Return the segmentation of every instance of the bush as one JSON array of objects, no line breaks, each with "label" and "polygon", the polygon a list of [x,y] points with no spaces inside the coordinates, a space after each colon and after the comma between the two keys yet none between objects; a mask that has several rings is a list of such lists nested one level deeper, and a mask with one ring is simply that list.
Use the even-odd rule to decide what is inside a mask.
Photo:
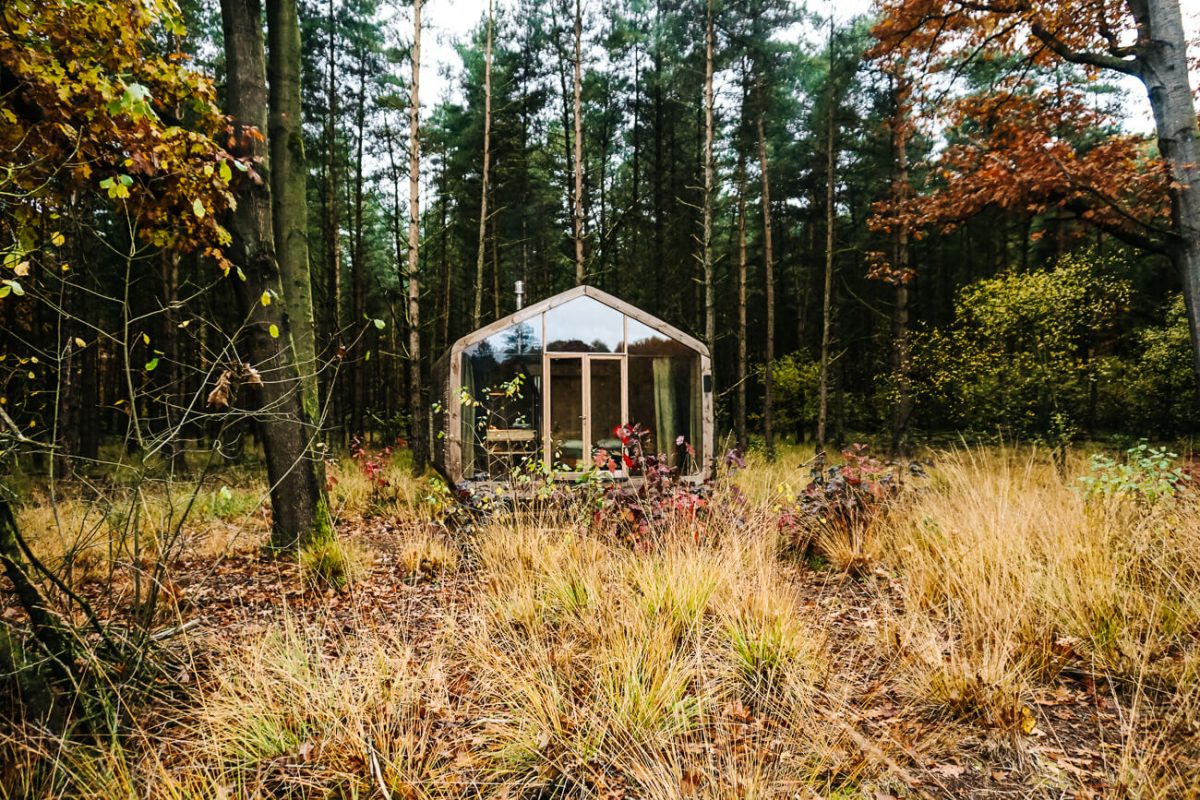
[{"label": "bush", "polygon": [[[676,468],[669,466],[666,455],[646,453],[644,447],[650,433],[639,424],[619,426],[614,432],[621,442],[623,452],[615,455],[601,449],[596,456],[596,466],[601,469],[615,469],[617,457],[622,460],[626,469],[642,479],[637,482],[605,482],[593,516],[595,528],[615,535],[639,549],[648,549],[658,537],[672,530],[686,529],[695,538],[700,537],[702,530],[701,518],[706,508],[708,487],[683,481]],[[680,438],[678,444],[686,447],[689,456],[694,457],[695,449]]]},{"label": "bush", "polygon": [[1087,498],[1101,498],[1128,497],[1152,503],[1175,495],[1190,478],[1175,462],[1178,456],[1162,447],[1152,448],[1143,440],[1136,446],[1126,451],[1124,461],[1118,461],[1105,454],[1093,454],[1090,459],[1090,474],[1079,478]]},{"label": "bush", "polygon": [[1092,397],[1114,365],[1095,344],[1111,338],[1132,296],[1129,281],[1107,276],[1089,253],[1064,256],[1052,270],[1008,274],[975,282],[963,288],[956,299],[954,324],[914,336],[913,362],[915,387],[936,422],[961,430],[994,430],[999,426],[1017,435],[1061,447],[1095,406]]},{"label": "bush", "polygon": [[902,486],[899,470],[868,455],[866,445],[855,444],[842,453],[844,464],[831,467],[823,473],[815,472],[813,479],[781,518],[780,524],[794,551],[806,553],[814,543],[837,567],[850,571],[861,569],[872,559],[873,545],[871,533],[889,506],[900,494]]},{"label": "bush", "polygon": [[1190,335],[1183,296],[1178,293],[1164,311],[1162,324],[1144,327],[1137,332],[1136,353],[1109,382],[1113,396],[1111,414],[1136,431],[1160,437],[1167,437],[1200,429],[1200,405],[1197,401],[1193,381]]},{"label": "bush", "polygon": [[[775,360],[772,371],[775,409],[775,427],[781,431],[793,431],[797,444],[804,440],[806,431],[815,421],[818,413],[819,363],[799,352],[793,352]],[[763,368],[759,368],[759,380],[763,378]]]}]

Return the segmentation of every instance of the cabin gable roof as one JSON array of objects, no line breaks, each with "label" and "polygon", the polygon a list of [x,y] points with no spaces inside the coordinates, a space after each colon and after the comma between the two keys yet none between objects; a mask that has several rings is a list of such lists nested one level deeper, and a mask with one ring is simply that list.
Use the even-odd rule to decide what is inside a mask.
[{"label": "cabin gable roof", "polygon": [[705,357],[709,356],[708,348],[698,339],[630,304],[606,292],[591,286],[581,285],[529,305],[470,333],[457,340],[449,352],[458,352],[503,331],[516,324],[533,318],[554,308],[582,297],[589,297],[628,316],[668,337],[681,343]]}]

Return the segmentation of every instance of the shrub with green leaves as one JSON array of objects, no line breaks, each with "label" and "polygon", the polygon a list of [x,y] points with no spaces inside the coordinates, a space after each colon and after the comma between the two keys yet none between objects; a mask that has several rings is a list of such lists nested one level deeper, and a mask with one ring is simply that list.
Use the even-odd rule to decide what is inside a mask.
[{"label": "shrub with green leaves", "polygon": [[1177,464],[1178,455],[1161,447],[1152,447],[1144,441],[1126,451],[1124,461],[1119,461],[1105,454],[1092,454],[1090,461],[1090,473],[1079,479],[1087,498],[1127,497],[1153,503],[1174,496],[1190,478]]},{"label": "shrub with green leaves", "polygon": [[917,389],[934,424],[965,430],[1004,430],[1025,438],[1043,440],[1057,447],[1072,434],[1083,410],[1090,408],[1093,392],[1101,383],[1107,363],[1102,343],[1112,338],[1130,303],[1131,283],[1115,277],[1090,253],[1066,255],[1052,269],[1002,275],[972,283],[959,291],[952,325],[915,335],[913,363]]},{"label": "shrub with green leaves", "polygon": [[1107,385],[1113,397],[1111,414],[1135,430],[1158,437],[1168,438],[1200,428],[1200,407],[1194,390],[1189,328],[1182,294],[1176,294],[1163,311],[1162,322],[1144,327],[1137,331],[1135,351],[1121,372],[1113,375]]},{"label": "shrub with green leaves", "polygon": [[[793,431],[797,441],[803,441],[805,428],[814,423],[818,414],[819,363],[800,352],[793,352],[776,359],[772,368],[772,374],[776,420],[775,424],[780,431]],[[758,369],[760,383],[764,378],[764,368]]]}]

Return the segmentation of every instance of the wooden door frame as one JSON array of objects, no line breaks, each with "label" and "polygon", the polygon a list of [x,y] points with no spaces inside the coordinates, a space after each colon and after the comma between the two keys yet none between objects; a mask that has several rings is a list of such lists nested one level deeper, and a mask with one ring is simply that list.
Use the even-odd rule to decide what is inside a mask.
[{"label": "wooden door frame", "polygon": [[[616,361],[620,364],[621,404],[621,424],[628,424],[628,357],[625,353],[553,352],[543,352],[543,372],[545,379],[542,395],[544,463],[548,471],[554,469],[553,456],[551,406],[553,387],[551,365],[553,360],[576,360],[580,362],[581,380],[581,433],[582,443],[580,459],[588,466],[568,472],[559,473],[559,477],[576,477],[589,470],[594,439],[591,427],[592,420],[591,405],[591,361]],[[624,478],[628,476],[622,459],[619,471],[603,473],[615,478]]]}]

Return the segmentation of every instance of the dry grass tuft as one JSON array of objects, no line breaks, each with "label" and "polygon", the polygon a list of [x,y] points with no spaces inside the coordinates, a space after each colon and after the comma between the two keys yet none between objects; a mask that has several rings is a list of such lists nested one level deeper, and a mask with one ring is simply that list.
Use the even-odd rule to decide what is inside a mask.
[{"label": "dry grass tuft", "polygon": [[319,589],[329,588],[341,589],[356,581],[365,569],[369,558],[368,553],[354,542],[332,537],[308,543],[302,546],[297,554],[301,575],[308,584]]},{"label": "dry grass tuft", "polygon": [[[776,798],[930,794],[958,797],[991,786],[996,767],[1023,780],[999,788],[1011,794],[1073,794],[1092,785],[1038,755],[1060,735],[1096,737],[1076,745],[1103,753],[1093,768],[1113,796],[1193,797],[1200,749],[1200,516],[1191,498],[1151,505],[1122,500],[1088,501],[1036,451],[967,451],[940,454],[926,484],[908,490],[859,538],[816,540],[831,569],[812,571],[780,550],[778,486],[805,482],[804,454],[789,453],[781,465],[755,464],[734,479],[746,498],[725,487],[711,494],[705,528],[661,531],[647,553],[588,531],[590,514],[568,506],[499,514],[462,544],[413,525],[396,546],[398,568],[411,584],[398,589],[437,604],[433,631],[371,617],[320,626],[281,616],[245,641],[196,642],[216,664],[202,673],[187,702],[107,749],[51,741],[27,731],[0,742],[26,795],[96,797],[503,797]],[[356,570],[356,545],[338,542],[302,554],[303,571],[327,581]],[[1034,730],[1057,723],[1039,699],[1057,690],[1090,699],[1073,729]],[[334,489],[344,515],[365,513],[373,491],[347,476]],[[395,513],[420,518],[422,484],[396,475]],[[70,512],[80,531],[102,531],[110,522],[80,508]]]},{"label": "dry grass tuft", "polygon": [[397,567],[406,580],[413,582],[438,579],[458,568],[459,554],[457,548],[444,537],[423,533],[411,537],[402,542],[399,548],[397,560]]}]

